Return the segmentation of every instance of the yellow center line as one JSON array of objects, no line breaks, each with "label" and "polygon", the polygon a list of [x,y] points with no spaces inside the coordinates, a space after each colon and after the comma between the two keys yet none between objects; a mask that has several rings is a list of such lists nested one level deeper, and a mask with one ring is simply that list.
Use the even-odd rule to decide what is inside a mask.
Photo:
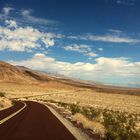
[{"label": "yellow center line", "polygon": [[15,112],[9,116],[1,120],[0,121],[0,125],[4,123],[15,116],[19,113],[27,106],[26,103],[22,102],[24,105],[21,109]]}]

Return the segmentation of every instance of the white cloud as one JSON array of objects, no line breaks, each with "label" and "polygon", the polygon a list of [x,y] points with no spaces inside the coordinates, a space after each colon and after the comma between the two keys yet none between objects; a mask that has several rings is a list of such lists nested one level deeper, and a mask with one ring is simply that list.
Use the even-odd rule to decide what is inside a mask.
[{"label": "white cloud", "polygon": [[45,62],[54,62],[55,60],[55,59],[50,57],[46,57],[45,54],[40,53],[36,53],[33,58],[35,60],[37,59],[41,60],[41,59]]},{"label": "white cloud", "polygon": [[13,28],[12,27],[16,28],[17,26],[17,25],[16,21],[12,20],[6,20],[5,22],[9,28]]},{"label": "white cloud", "polygon": [[51,46],[54,46],[55,42],[55,40],[53,39],[47,38],[49,37],[45,37],[42,41],[45,43],[47,48]]},{"label": "white cloud", "polygon": [[97,54],[92,51],[91,46],[82,44],[80,45],[74,44],[73,44],[63,47],[66,51],[72,51],[82,53],[85,55],[89,56],[90,57],[94,57],[99,56]]},{"label": "white cloud", "polygon": [[[69,76],[85,79],[104,82],[111,82],[109,81],[115,82],[117,78],[118,82],[124,82],[124,84],[127,80],[130,83],[136,84],[140,84],[140,83],[136,80],[140,78],[140,70],[139,72],[140,66],[140,62],[132,62],[127,58],[119,57],[121,58],[110,58],[100,57],[95,59],[96,63],[95,64],[89,63],[80,62],[74,63],[59,61],[58,61],[51,57],[49,57],[44,54],[38,53],[39,54],[35,54],[32,58],[26,60],[20,61],[10,61],[10,63],[17,65],[22,65],[31,68],[35,69],[40,70],[51,72],[55,72]],[[123,79],[123,81],[120,81],[120,79]]]},{"label": "white cloud", "polygon": [[32,15],[32,10],[22,10],[21,13],[24,18],[29,21],[34,23],[43,24],[52,24],[57,23],[55,21],[42,18],[36,17]]},{"label": "white cloud", "polygon": [[[45,47],[47,48],[53,46],[55,43],[55,38],[59,38],[62,36],[58,34],[40,32],[38,29],[31,27],[19,27],[16,22],[17,21],[10,20],[6,20],[6,27],[4,27],[0,26],[0,50],[2,50],[7,49],[13,51],[31,51],[32,49],[41,47],[41,46],[40,42],[44,43]],[[15,28],[10,28],[13,27]]]},{"label": "white cloud", "polygon": [[99,51],[103,51],[103,48],[98,48]]},{"label": "white cloud", "polygon": [[87,55],[91,57],[95,57],[98,56],[96,53],[92,52],[88,52]]},{"label": "white cloud", "polygon": [[136,0],[116,0],[114,1],[118,4],[124,5],[128,6],[126,5],[130,6],[134,6],[136,4]]},{"label": "white cloud", "polygon": [[136,39],[128,37],[123,37],[119,35],[115,34],[117,35],[112,34],[114,35],[94,35],[91,34],[87,35],[83,35],[75,36],[71,36],[67,37],[70,39],[83,40],[95,41],[104,42],[118,43],[122,43],[133,44],[140,43],[140,40],[138,39]]},{"label": "white cloud", "polygon": [[3,14],[6,16],[8,16],[13,9],[14,11],[14,8],[10,7],[4,7],[3,10]]},{"label": "white cloud", "polygon": [[29,51],[34,48],[38,46],[33,42],[26,40],[28,41],[14,40],[10,40],[10,41],[5,39],[1,39],[0,41],[1,47],[0,45],[0,50],[9,49],[11,51]]},{"label": "white cloud", "polygon": [[108,31],[116,34],[120,34],[124,32],[123,31],[115,29],[109,29]]},{"label": "white cloud", "polygon": [[5,19],[7,19],[7,16],[8,18],[12,10],[14,10],[14,8],[10,7],[6,6],[8,7],[4,7],[1,12],[0,15],[0,20],[3,21]]},{"label": "white cloud", "polygon": [[129,38],[116,36],[114,35],[115,36],[110,35],[100,36],[93,35],[89,35],[88,38],[89,40],[96,41],[110,42],[117,43],[139,43],[140,41],[140,40]]},{"label": "white cloud", "polygon": [[87,45],[83,45],[82,43],[82,45],[73,44],[63,47],[64,49],[68,51],[72,51],[81,52],[82,53],[83,52],[87,52],[88,50],[91,51],[91,47]]}]

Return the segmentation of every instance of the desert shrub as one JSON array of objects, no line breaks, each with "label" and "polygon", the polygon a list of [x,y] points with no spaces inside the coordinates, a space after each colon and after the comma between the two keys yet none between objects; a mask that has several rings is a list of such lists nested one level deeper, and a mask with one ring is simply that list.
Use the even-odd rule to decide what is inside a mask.
[{"label": "desert shrub", "polygon": [[70,111],[71,111],[73,115],[77,113],[80,113],[81,111],[81,109],[78,105],[74,104],[70,104],[69,109],[70,107]]},{"label": "desert shrub", "polygon": [[79,112],[90,120],[92,120],[96,118],[100,115],[101,111],[98,109],[94,109],[90,107],[81,107],[81,112]]},{"label": "desert shrub", "polygon": [[92,118],[96,118],[101,114],[101,110],[99,109],[95,109],[91,108]]},{"label": "desert shrub", "polygon": [[67,103],[59,102],[58,101],[58,105],[63,106],[61,107],[67,108],[68,104]]},{"label": "desert shrub", "polygon": [[0,97],[5,97],[5,93],[4,92],[0,92]]},{"label": "desert shrub", "polygon": [[108,140],[139,140],[140,138],[140,134],[136,128],[135,130],[136,122],[137,124],[137,120],[136,116],[132,115],[127,115],[124,113],[115,112],[111,111],[104,111],[103,114],[104,120],[104,124],[106,131],[105,130],[105,135],[107,139]]},{"label": "desert shrub", "polygon": [[[54,102],[57,103],[59,105],[64,107],[70,110],[73,116],[74,115],[77,113],[81,114],[91,121],[100,123],[100,124],[104,126],[105,130],[104,135],[106,140],[140,140],[140,125],[137,129],[137,124],[140,124],[140,115],[138,114],[133,114],[117,111],[110,110],[106,109],[99,109],[92,107],[83,107],[78,104],[72,104],[60,102]],[[98,120],[98,116],[99,117],[102,116],[103,121]]]},{"label": "desert shrub", "polygon": [[81,111],[81,114],[85,116],[86,117],[91,120],[93,117],[92,118],[92,113],[90,109],[88,108],[83,107]]}]

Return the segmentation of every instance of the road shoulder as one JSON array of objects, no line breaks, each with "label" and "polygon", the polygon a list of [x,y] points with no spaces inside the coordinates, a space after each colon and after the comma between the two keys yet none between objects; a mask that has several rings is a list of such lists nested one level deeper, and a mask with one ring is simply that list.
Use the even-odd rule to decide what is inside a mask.
[{"label": "road shoulder", "polygon": [[44,104],[48,109],[49,107],[49,109],[58,119],[71,133],[75,136],[77,140],[92,140],[90,138],[79,129],[74,126],[73,125],[73,124],[64,118],[56,111],[51,107],[49,106],[44,102],[39,102],[42,104]]}]

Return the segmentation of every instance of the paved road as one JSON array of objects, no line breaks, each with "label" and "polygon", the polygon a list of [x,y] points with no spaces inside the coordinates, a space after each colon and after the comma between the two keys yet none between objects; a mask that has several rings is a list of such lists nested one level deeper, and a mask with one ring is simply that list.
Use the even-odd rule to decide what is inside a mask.
[{"label": "paved road", "polygon": [[[29,101],[26,102],[26,106],[22,111],[12,118],[0,125],[0,140],[76,140],[76,139],[66,128],[51,112],[47,107],[41,104],[35,102]],[[6,117],[12,113],[13,113],[24,106],[24,104],[19,102],[15,102],[15,105],[12,107],[6,110],[0,112],[0,120],[1,120]]]}]

